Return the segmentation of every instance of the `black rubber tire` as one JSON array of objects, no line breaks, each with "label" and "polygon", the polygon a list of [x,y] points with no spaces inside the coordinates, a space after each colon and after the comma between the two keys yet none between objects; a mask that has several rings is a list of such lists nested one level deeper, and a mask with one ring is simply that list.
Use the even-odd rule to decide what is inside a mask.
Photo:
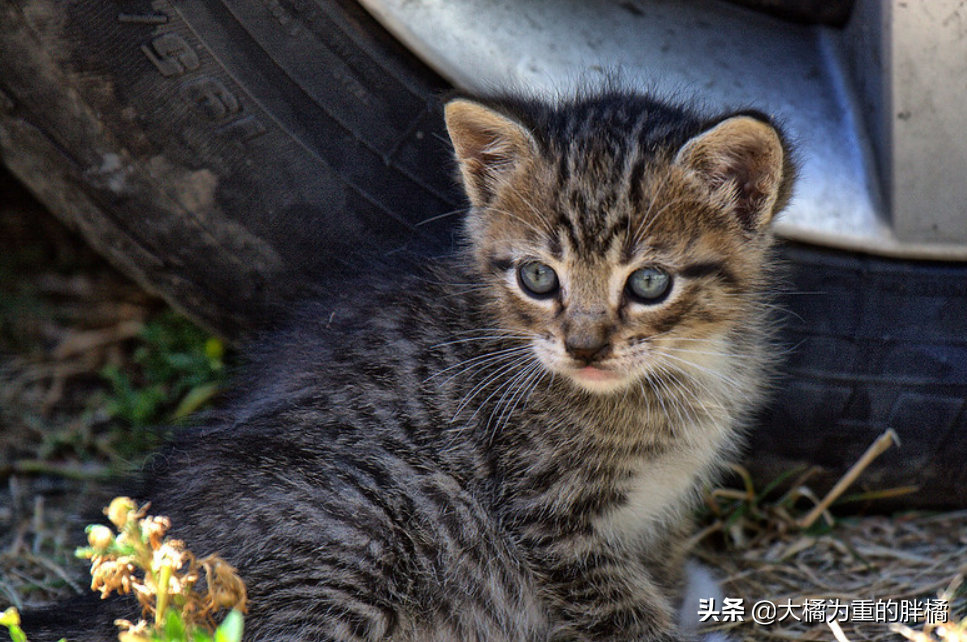
[{"label": "black rubber tire", "polygon": [[764,480],[798,467],[817,465],[821,470],[807,483],[821,489],[829,488],[887,428],[896,431],[900,444],[879,457],[850,492],[919,487],[915,493],[880,502],[878,506],[967,507],[967,264],[893,260],[790,244],[783,251],[790,278],[779,305],[788,312],[783,316],[783,343],[790,348],[774,400],[751,439],[750,466]]},{"label": "black rubber tire", "polygon": [[[386,252],[403,247],[431,253],[448,247],[456,217],[443,216],[463,206],[451,182],[452,169],[436,95],[447,87],[350,0],[70,0],[0,0],[0,152],[6,165],[54,212],[70,223],[126,273],[205,324],[232,338],[258,327],[285,302],[331,272],[364,243]],[[923,490],[905,499],[906,505],[967,507],[967,266],[885,260],[791,245],[784,250],[790,271],[784,343],[793,348],[776,399],[751,439],[750,465],[763,479],[798,466],[821,465],[824,470],[813,482],[818,490],[836,480],[876,436],[889,427],[897,431],[904,445],[880,458],[861,482],[872,488],[919,485]]]},{"label": "black rubber tire", "polygon": [[420,223],[460,206],[451,178],[437,93],[446,87],[350,0],[295,1],[114,0],[0,0],[0,151],[4,162],[53,212],[81,230],[88,240],[126,273],[205,324],[232,338],[259,325],[281,300],[297,295],[316,275],[327,272],[361,246],[387,250],[416,245],[423,251],[446,246],[445,221]]}]

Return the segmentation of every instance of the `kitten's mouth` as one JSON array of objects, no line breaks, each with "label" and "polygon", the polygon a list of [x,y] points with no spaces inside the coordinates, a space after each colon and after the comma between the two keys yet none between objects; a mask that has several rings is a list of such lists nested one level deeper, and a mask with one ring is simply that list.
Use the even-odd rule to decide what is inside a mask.
[{"label": "kitten's mouth", "polygon": [[617,378],[616,374],[610,371],[601,369],[590,365],[581,368],[577,370],[577,374],[583,379],[598,381],[608,380]]},{"label": "kitten's mouth", "polygon": [[625,377],[611,370],[605,370],[594,366],[588,365],[574,370],[571,374],[574,381],[586,389],[596,392],[603,392],[615,390],[624,386],[625,382]]}]

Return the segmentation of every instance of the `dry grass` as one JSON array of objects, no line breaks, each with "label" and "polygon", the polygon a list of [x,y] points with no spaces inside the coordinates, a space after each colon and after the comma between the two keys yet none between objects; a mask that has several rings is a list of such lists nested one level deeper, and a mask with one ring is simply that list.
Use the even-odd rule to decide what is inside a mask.
[{"label": "dry grass", "polygon": [[[84,591],[89,581],[85,579],[84,569],[72,555],[83,525],[63,506],[48,510],[43,485],[19,481],[19,475],[9,479],[9,495],[0,498],[0,611],[11,605],[21,610],[26,606],[36,606]],[[74,500],[82,495],[81,491],[71,496]]]},{"label": "dry grass", "polygon": [[[828,510],[879,454],[896,441],[890,430],[880,437],[822,500],[809,490],[807,472],[774,499],[769,499],[769,489],[758,493],[747,473],[738,468],[744,489],[717,489],[708,495],[709,524],[696,538],[695,555],[719,572],[725,597],[741,599],[746,611],[743,621],[723,622],[715,628],[728,631],[731,637],[751,641],[784,640],[835,640],[842,642],[901,640],[903,636],[918,642],[967,642],[967,638],[957,638],[967,626],[967,594],[958,590],[967,571],[967,511],[940,513],[914,513],[835,518]],[[754,605],[762,601],[799,607],[778,611],[783,620],[767,622],[775,617],[755,617]],[[919,604],[944,604],[943,616],[916,612]],[[806,604],[821,604],[820,617],[808,617]],[[935,626],[942,619],[951,626]]]},{"label": "dry grass", "polygon": [[[896,601],[935,598],[960,577],[967,574],[967,511],[934,515],[874,516],[841,520],[830,532],[818,535],[788,533],[769,543],[727,553],[701,548],[696,553],[719,572],[726,596],[742,598],[747,606],[764,599],[779,604],[802,604],[806,599],[838,600],[844,605],[855,600]],[[763,627],[750,621],[729,627],[736,637],[745,640],[827,640],[833,638],[832,629],[824,622],[809,624],[788,620]],[[863,622],[847,621],[839,623],[847,639],[854,641],[879,641],[902,639],[884,622]],[[950,621],[958,621],[967,615],[967,596],[961,593],[950,597]],[[921,630],[922,623],[904,622]]]}]

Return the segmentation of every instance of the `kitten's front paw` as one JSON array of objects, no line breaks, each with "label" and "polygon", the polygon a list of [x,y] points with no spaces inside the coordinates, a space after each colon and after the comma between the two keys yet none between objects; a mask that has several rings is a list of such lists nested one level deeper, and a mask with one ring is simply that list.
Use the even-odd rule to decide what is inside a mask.
[{"label": "kitten's front paw", "polygon": [[678,615],[680,629],[685,639],[701,642],[735,642],[735,640],[722,631],[700,632],[702,625],[700,612],[702,603],[722,604],[724,595],[719,582],[708,568],[694,561],[689,561],[686,565],[686,584],[683,598]]}]

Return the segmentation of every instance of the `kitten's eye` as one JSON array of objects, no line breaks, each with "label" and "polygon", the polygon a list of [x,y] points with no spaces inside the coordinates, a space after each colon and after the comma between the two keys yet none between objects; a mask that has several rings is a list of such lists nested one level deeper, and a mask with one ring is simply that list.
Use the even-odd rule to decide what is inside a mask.
[{"label": "kitten's eye", "polygon": [[525,293],[535,298],[546,298],[552,296],[559,288],[559,281],[556,273],[552,268],[537,261],[524,264],[519,267],[517,272],[519,284]]},{"label": "kitten's eye", "polygon": [[627,290],[636,301],[648,304],[660,302],[667,293],[671,284],[671,276],[665,272],[655,268],[642,268],[632,273],[627,282]]}]

